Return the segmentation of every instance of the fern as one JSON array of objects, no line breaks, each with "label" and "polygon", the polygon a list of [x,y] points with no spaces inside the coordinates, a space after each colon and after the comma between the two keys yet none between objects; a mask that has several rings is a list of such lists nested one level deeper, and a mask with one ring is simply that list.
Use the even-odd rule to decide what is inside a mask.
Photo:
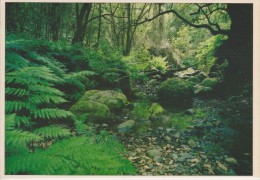
[{"label": "fern", "polygon": [[5,60],[6,60],[5,62],[6,72],[8,72],[20,69],[20,68],[28,66],[29,63],[30,62],[18,54],[12,51],[8,50],[7,49],[5,56]]},{"label": "fern", "polygon": [[6,93],[7,97],[6,106],[6,113],[17,113],[17,126],[19,127],[21,124],[26,125],[30,125],[32,121],[36,121],[38,119],[46,119],[50,120],[55,119],[66,118],[73,115],[68,111],[66,111],[52,106],[67,102],[62,96],[65,94],[54,87],[54,83],[63,81],[58,77],[48,68],[43,66],[44,67],[26,67],[14,72],[10,72],[6,74]]},{"label": "fern", "polygon": [[26,145],[29,143],[42,140],[42,137],[36,134],[26,131],[15,129],[15,121],[16,115],[14,114],[9,114],[11,115],[6,115],[6,119],[5,128],[6,132],[5,133],[5,138],[6,152],[18,149],[26,149]]},{"label": "fern", "polygon": [[42,127],[38,129],[34,130],[34,133],[47,139],[57,139],[71,136],[70,130],[66,128],[63,126],[59,126],[55,125],[57,126],[51,125],[53,126],[48,126]]},{"label": "fern", "polygon": [[83,137],[74,137],[60,141],[56,143],[49,148],[44,151],[40,151],[21,156],[14,156],[6,158],[6,174],[19,174],[52,175],[77,175],[81,174],[88,175],[122,175],[126,174],[130,175],[136,173],[136,170],[130,161],[118,154],[118,152],[123,152],[120,149],[121,145],[114,141],[114,146],[111,148],[107,148],[108,143],[100,144],[92,144],[87,137],[81,136]]}]

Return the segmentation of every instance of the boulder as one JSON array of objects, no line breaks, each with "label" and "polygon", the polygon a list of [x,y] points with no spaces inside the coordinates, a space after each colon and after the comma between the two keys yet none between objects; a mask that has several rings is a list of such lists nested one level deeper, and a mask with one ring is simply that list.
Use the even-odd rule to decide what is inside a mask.
[{"label": "boulder", "polygon": [[158,92],[159,100],[164,104],[168,104],[177,105],[181,104],[186,101],[191,101],[193,94],[193,86],[191,82],[178,78],[170,78],[163,82],[162,82]]},{"label": "boulder", "polygon": [[207,78],[203,80],[201,84],[203,86],[212,88],[212,89],[217,85],[218,81],[216,78]]},{"label": "boulder", "polygon": [[91,91],[87,91],[80,100],[81,101],[97,102],[98,103],[104,104],[111,110],[109,111],[114,111],[119,110],[124,107],[127,103],[127,98],[124,94],[117,91],[111,90],[107,90],[103,91],[99,90],[89,90]]},{"label": "boulder", "polygon": [[117,126],[118,132],[122,133],[126,133],[131,131],[134,127],[135,125],[135,121],[133,120],[130,120],[126,121],[122,123]]},{"label": "boulder", "polygon": [[90,120],[96,122],[106,122],[107,119],[110,119],[110,112],[109,108],[105,105],[100,103],[94,102],[82,101],[78,101],[73,105],[71,106],[70,111],[74,114],[78,116],[85,115],[87,115],[87,120]]},{"label": "boulder", "polygon": [[209,87],[204,86],[197,84],[199,85],[195,85],[194,88],[194,94],[197,95],[204,95],[208,94],[213,91],[213,89]]}]

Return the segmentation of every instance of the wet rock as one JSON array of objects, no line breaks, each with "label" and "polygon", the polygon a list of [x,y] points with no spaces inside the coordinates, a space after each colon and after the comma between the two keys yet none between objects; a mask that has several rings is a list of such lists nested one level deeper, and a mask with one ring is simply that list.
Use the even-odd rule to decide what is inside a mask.
[{"label": "wet rock", "polygon": [[177,159],[178,162],[182,162],[186,160],[187,159],[191,159],[195,157],[188,153],[180,153],[180,155]]},{"label": "wet rock", "polygon": [[162,153],[160,149],[153,149],[149,150],[146,152],[148,156],[152,158],[156,161],[160,161],[161,159]]},{"label": "wet rock", "polygon": [[234,165],[238,164],[237,160],[235,158],[229,157],[224,159],[226,160],[225,161],[230,164],[233,165]]},{"label": "wet rock", "polygon": [[122,123],[117,126],[118,132],[126,133],[131,131],[135,125],[135,121],[133,120],[129,120],[127,121]]},{"label": "wet rock", "polygon": [[192,147],[196,147],[196,143],[192,140],[189,140],[188,143],[189,146]]}]

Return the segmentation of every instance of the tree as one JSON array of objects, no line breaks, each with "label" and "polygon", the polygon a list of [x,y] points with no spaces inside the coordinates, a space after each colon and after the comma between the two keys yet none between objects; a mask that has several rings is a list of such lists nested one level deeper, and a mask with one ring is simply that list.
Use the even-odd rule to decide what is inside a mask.
[{"label": "tree", "polygon": [[76,31],[72,40],[72,44],[78,43],[79,42],[83,42],[84,39],[87,26],[90,13],[92,7],[92,3],[84,3],[80,10],[79,9],[79,5],[77,2],[76,7]]}]

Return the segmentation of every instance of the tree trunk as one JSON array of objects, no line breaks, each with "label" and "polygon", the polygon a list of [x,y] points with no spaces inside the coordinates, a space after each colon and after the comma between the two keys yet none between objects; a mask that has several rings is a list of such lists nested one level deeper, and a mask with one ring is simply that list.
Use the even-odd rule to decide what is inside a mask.
[{"label": "tree trunk", "polygon": [[127,25],[126,40],[126,45],[124,54],[125,56],[129,55],[131,48],[131,4],[129,3],[126,4],[127,14]]},{"label": "tree trunk", "polygon": [[252,4],[228,4],[227,9],[231,19],[231,29],[230,34],[228,40],[225,41],[222,46],[217,49],[216,53],[217,61],[219,64],[223,63],[225,59],[228,60],[229,64],[228,68],[225,70],[225,74],[227,82],[231,82],[237,84],[243,83],[252,82],[253,64],[253,8]]},{"label": "tree trunk", "polygon": [[79,9],[78,4],[76,4],[76,17],[77,25],[75,34],[72,41],[72,44],[78,43],[82,43],[84,39],[87,25],[90,12],[91,11],[92,3],[84,3],[79,13]]}]

